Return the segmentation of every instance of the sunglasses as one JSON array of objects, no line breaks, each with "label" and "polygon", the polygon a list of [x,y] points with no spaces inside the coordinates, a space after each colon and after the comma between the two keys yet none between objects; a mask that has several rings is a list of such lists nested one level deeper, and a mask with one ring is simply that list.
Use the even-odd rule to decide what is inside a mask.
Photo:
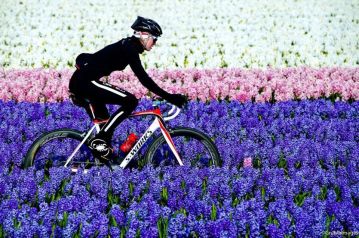
[{"label": "sunglasses", "polygon": [[152,35],[148,36],[151,37],[155,43],[158,39],[158,37]]},{"label": "sunglasses", "polygon": [[155,44],[158,39],[158,37],[156,36],[154,36],[148,33],[141,33],[143,34],[139,33],[139,35],[146,39],[147,38],[152,38]]}]

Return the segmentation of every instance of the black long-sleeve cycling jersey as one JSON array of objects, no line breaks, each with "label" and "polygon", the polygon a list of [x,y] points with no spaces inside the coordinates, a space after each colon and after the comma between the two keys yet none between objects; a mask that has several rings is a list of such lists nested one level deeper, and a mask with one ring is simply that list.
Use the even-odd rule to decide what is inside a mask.
[{"label": "black long-sleeve cycling jersey", "polygon": [[82,54],[77,57],[76,61],[77,67],[88,72],[91,77],[83,80],[89,81],[94,80],[98,80],[102,77],[108,75],[112,72],[118,70],[123,70],[128,65],[129,65],[142,84],[148,89],[159,96],[165,98],[171,98],[171,95],[159,87],[148,75],[142,66],[139,54],[144,53],[144,49],[138,38],[131,36],[133,37],[128,37],[107,46],[95,53],[91,54]]}]

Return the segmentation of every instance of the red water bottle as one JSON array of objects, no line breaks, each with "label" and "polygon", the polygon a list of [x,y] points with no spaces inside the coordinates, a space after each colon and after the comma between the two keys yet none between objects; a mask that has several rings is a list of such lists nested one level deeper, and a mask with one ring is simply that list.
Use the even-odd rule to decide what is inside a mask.
[{"label": "red water bottle", "polygon": [[137,134],[131,133],[131,135],[130,133],[124,143],[120,146],[121,151],[125,153],[128,153],[132,148],[136,142],[138,138],[136,135]]}]

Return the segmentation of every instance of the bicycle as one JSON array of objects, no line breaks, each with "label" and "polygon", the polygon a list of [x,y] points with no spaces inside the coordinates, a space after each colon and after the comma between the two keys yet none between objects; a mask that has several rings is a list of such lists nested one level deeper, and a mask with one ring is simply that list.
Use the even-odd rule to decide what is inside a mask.
[{"label": "bicycle", "polygon": [[[118,162],[105,164],[111,169],[128,167],[131,162],[140,168],[151,163],[154,167],[160,166],[177,165],[181,166],[185,165],[201,167],[216,166],[221,166],[221,161],[220,156],[217,148],[211,138],[202,132],[196,129],[187,127],[178,127],[170,128],[165,122],[172,120],[179,115],[181,109],[165,101],[157,100],[153,102],[153,109],[149,110],[132,113],[128,119],[135,117],[140,117],[153,116],[154,120],[151,124],[134,145],[124,158],[118,158]],[[88,146],[88,141],[100,131],[101,121],[93,120],[94,125],[86,132],[82,132],[74,129],[67,128],[57,129],[44,133],[33,142],[22,162],[22,167],[27,168],[33,166],[37,169],[47,169],[61,166],[70,168],[72,172],[76,172],[81,168],[86,171],[93,166],[100,166],[104,165],[93,153]],[[164,104],[172,106],[166,115],[161,112],[160,105]],[[154,134],[158,129],[161,133],[158,135]],[[151,143],[146,143],[151,137],[152,139]],[[137,156],[137,164],[133,160]]]}]

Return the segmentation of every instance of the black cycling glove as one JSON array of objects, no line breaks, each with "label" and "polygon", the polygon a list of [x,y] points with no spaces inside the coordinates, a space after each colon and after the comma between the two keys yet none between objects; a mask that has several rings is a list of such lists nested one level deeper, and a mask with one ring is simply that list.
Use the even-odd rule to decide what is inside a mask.
[{"label": "black cycling glove", "polygon": [[167,101],[171,103],[180,108],[182,108],[187,102],[187,100],[185,96],[180,94],[170,94],[168,97]]}]

